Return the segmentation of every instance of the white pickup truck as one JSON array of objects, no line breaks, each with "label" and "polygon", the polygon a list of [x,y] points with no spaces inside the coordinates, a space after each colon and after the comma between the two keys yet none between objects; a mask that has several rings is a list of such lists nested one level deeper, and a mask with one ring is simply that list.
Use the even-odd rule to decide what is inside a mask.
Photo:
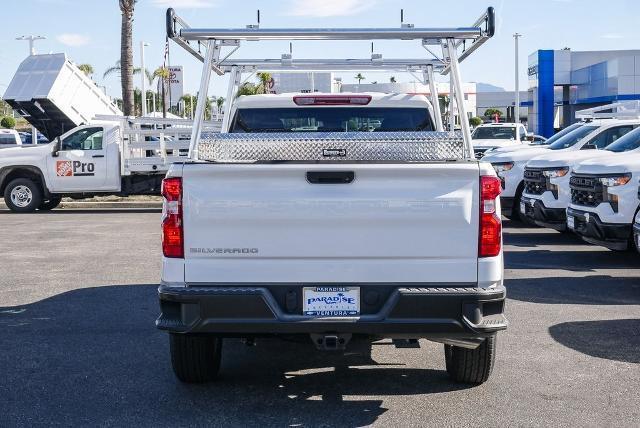
[{"label": "white pickup truck", "polygon": [[[470,382],[486,381],[495,353],[495,333],[505,328],[503,270],[498,196],[501,185],[490,165],[456,157],[418,161],[409,155],[421,131],[432,131],[431,104],[422,96],[379,94],[288,94],[242,97],[236,101],[228,134],[205,136],[198,149],[200,160],[172,165],[164,182],[163,259],[162,284],[159,290],[162,314],[156,325],[171,332],[172,361],[179,379],[190,381],[209,380],[217,370],[223,336],[251,338],[266,334],[307,334],[320,349],[344,349],[352,335],[399,338],[426,338],[447,344],[447,366],[455,379]],[[438,145],[424,141],[424,149],[436,150]]]},{"label": "white pickup truck", "polygon": [[[186,382],[212,381],[218,375],[223,338],[243,338],[252,344],[255,337],[293,335],[308,338],[319,350],[344,350],[355,335],[372,341],[382,338],[415,341],[420,338],[443,343],[447,373],[456,381],[479,384],[488,380],[496,355],[496,333],[505,329],[502,240],[499,197],[500,183],[491,165],[475,160],[468,122],[463,120],[461,132],[441,132],[435,105],[422,95],[365,93],[307,93],[243,96],[228,104],[221,133],[199,132],[211,73],[231,73],[227,100],[233,100],[244,74],[262,70],[419,70],[430,78],[431,71],[450,72],[460,116],[466,118],[458,59],[469,55],[494,34],[494,14],[491,8],[469,28],[428,29],[405,25],[394,29],[264,29],[253,26],[246,29],[211,29],[190,27],[170,9],[167,13],[167,36],[204,63],[188,160],[172,165],[163,183],[162,272],[159,293],[161,313],[155,325],[169,332],[172,367],[179,380]],[[289,54],[280,59],[255,60],[229,59],[243,41],[276,40],[416,40],[442,48],[444,57],[411,59],[295,59]],[[203,46],[204,54],[194,48],[193,40]],[[232,52],[225,56],[220,50],[226,47]]]},{"label": "white pickup truck", "polygon": [[492,150],[506,147],[521,148],[528,146],[530,142],[527,138],[534,135],[532,133],[528,133],[524,125],[517,123],[489,123],[477,126],[472,134],[475,155],[479,159]]},{"label": "white pickup truck", "polygon": [[607,148],[608,155],[584,161],[579,164],[573,169],[570,180],[571,201],[567,210],[567,226],[588,242],[616,250],[626,250],[632,248],[633,229],[634,219],[638,214],[640,207],[638,197],[638,177],[640,177],[640,128],[630,132]]},{"label": "white pickup truck", "polygon": [[[191,122],[186,120],[142,119],[111,117],[112,120],[94,121],[90,124],[77,127],[65,133],[47,145],[22,145],[0,150],[0,191],[8,208],[15,212],[24,213],[55,208],[64,196],[83,198],[99,195],[117,194],[123,196],[141,194],[159,194],[161,181],[171,163],[180,159],[180,149],[186,157],[191,131]],[[213,123],[207,123],[206,127],[215,127]]]},{"label": "white pickup truck", "polygon": [[[520,202],[520,212],[538,225],[562,231],[566,231],[567,223],[566,210],[571,200],[571,192],[569,182],[572,169],[582,161],[610,154],[605,148],[635,128],[640,125],[640,119],[597,119],[581,127],[575,134],[592,129],[592,131],[568,148],[548,152],[535,157],[527,162],[524,169],[524,188]],[[564,138],[568,138],[573,134],[569,134]]]}]

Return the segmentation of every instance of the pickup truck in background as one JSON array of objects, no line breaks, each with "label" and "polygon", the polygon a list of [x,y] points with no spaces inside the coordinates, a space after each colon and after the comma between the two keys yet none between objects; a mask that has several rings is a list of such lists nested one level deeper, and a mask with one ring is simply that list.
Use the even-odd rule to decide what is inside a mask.
[{"label": "pickup truck in background", "polygon": [[576,143],[595,128],[584,128],[580,131],[576,131],[584,123],[576,123],[557,133],[547,140],[547,144],[540,146],[528,146],[527,150],[508,147],[497,149],[485,155],[482,160],[491,163],[496,171],[502,185],[501,202],[502,214],[511,220],[522,221],[526,220],[520,209],[521,198],[524,188],[524,166],[528,161],[537,156],[553,150],[560,150],[571,146]]},{"label": "pickup truck in background", "polygon": [[634,220],[637,216],[640,208],[638,197],[638,177],[640,177],[640,128],[637,128],[606,148],[608,155],[583,161],[574,168],[570,177],[571,201],[567,210],[567,227],[588,242],[614,250],[625,250],[633,248],[634,232]]},{"label": "pickup truck in background", "polygon": [[569,183],[572,169],[582,161],[612,154],[604,149],[635,128],[640,125],[640,119],[598,119],[585,125],[580,129],[585,130],[595,127],[593,131],[568,148],[549,152],[535,157],[527,162],[524,169],[524,188],[520,203],[520,212],[538,225],[562,231],[567,230],[567,223],[566,210],[571,201],[571,192]]},{"label": "pickup truck in background", "polygon": [[[24,144],[1,150],[0,156],[0,191],[8,208],[13,212],[28,213],[37,210],[50,210],[56,207],[64,196],[80,199],[100,195],[159,195],[162,178],[173,161],[182,159],[186,156],[191,132],[191,121],[168,119],[139,119],[114,116],[106,120],[96,120],[89,124],[74,128],[47,144]],[[216,124],[208,123],[206,127],[215,128]]]},{"label": "pickup truck in background", "polygon": [[481,159],[487,152],[504,147],[523,148],[529,146],[529,137],[533,137],[533,133],[528,133],[524,125],[517,123],[490,123],[480,125],[473,131],[472,136],[476,158]]},{"label": "pickup truck in background", "polygon": [[[320,94],[246,95],[236,100],[228,133],[204,135],[197,152],[200,160],[172,165],[164,182],[163,257],[162,281],[159,291],[162,312],[156,326],[170,332],[172,364],[176,375],[183,381],[196,382],[214,379],[219,367],[223,337],[238,337],[250,340],[263,335],[307,335],[320,350],[343,350],[353,336],[404,339],[426,338],[444,344],[448,372],[458,381],[480,383],[487,379],[495,358],[496,332],[505,329],[503,267],[499,195],[501,186],[491,165],[464,158],[454,141],[413,146],[421,135],[451,138],[451,133],[433,133],[432,106],[423,95],[380,94]],[[446,150],[447,156],[419,161],[411,156],[424,156],[424,150]]]}]

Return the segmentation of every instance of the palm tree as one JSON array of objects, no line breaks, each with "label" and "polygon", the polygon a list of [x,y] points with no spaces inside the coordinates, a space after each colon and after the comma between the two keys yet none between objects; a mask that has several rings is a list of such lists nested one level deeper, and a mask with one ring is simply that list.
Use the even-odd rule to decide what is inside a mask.
[{"label": "palm tree", "polygon": [[396,79],[395,76],[391,76],[389,80],[390,80],[390,83],[396,83]]},{"label": "palm tree", "polygon": [[356,77],[354,78],[358,80],[358,84],[362,83],[361,82],[361,80],[366,80],[366,78],[360,73],[359,73],[355,76]]},{"label": "palm tree", "polygon": [[89,77],[94,74],[94,69],[92,65],[90,64],[82,64],[78,66],[78,69],[84,73],[87,77]]},{"label": "palm tree", "polygon": [[267,94],[269,85],[272,78],[271,74],[267,72],[258,72],[257,75],[259,82],[257,86],[256,93],[257,94]]},{"label": "palm tree", "polygon": [[223,104],[224,106],[225,98],[223,97],[218,97],[216,100],[217,110],[219,115],[222,112]]},{"label": "palm tree", "polygon": [[132,33],[132,29],[133,17],[136,0],[119,0],[119,5],[122,16],[121,25],[121,53],[120,57],[121,73],[121,84],[123,103],[123,109],[124,115],[129,116],[133,114],[134,108],[134,94],[133,75],[134,71],[133,62]]},{"label": "palm tree", "polygon": [[164,67],[159,67],[154,71],[153,76],[159,78],[161,82],[162,101],[163,109],[163,117],[166,117],[167,110],[166,99],[166,84],[170,77],[170,73],[168,68]]}]

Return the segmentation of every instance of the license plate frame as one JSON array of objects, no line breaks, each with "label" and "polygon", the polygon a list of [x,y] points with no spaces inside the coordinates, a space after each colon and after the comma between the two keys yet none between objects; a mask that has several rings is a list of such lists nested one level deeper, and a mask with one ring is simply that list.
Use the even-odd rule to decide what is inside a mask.
[{"label": "license plate frame", "polygon": [[303,314],[307,316],[318,317],[348,317],[360,315],[360,287],[350,286],[316,286],[314,287],[303,287]]}]

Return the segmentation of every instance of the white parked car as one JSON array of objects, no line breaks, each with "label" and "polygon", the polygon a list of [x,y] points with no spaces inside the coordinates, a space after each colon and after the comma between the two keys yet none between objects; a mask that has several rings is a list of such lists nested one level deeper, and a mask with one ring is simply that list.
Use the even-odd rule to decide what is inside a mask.
[{"label": "white parked car", "polygon": [[603,149],[624,135],[640,125],[640,120],[603,119],[594,121],[583,127],[598,127],[577,143],[565,149],[548,152],[535,157],[526,163],[524,171],[524,188],[519,207],[520,211],[530,220],[541,226],[548,227],[562,231],[566,230],[567,226],[566,210],[571,200],[571,194],[569,185],[570,171],[581,161],[612,153]]},{"label": "white parked car", "polygon": [[529,144],[528,136],[533,135],[528,133],[524,125],[517,123],[489,123],[480,125],[473,131],[472,136],[475,154],[478,159],[482,158],[486,151],[502,147],[506,147],[515,146],[522,147]]},{"label": "white parked car", "polygon": [[[570,177],[571,202],[567,210],[567,221],[568,227],[588,242],[600,245],[615,250],[625,250],[632,247],[634,221],[640,224],[638,195],[640,171],[640,128],[629,133],[607,148],[609,156],[583,161],[575,167]],[[640,233],[640,227],[635,226],[636,233]]]},{"label": "white parked car", "polygon": [[498,149],[487,154],[482,160],[492,164],[501,180],[503,190],[501,197],[502,214],[508,218],[515,220],[522,220],[520,210],[520,201],[524,186],[524,166],[526,162],[537,156],[551,151],[564,149],[577,143],[588,134],[598,128],[589,126],[581,122],[572,125],[557,133],[547,140],[550,144],[542,146],[530,146],[526,149],[511,147]]},{"label": "white parked car", "polygon": [[0,129],[0,149],[10,148],[22,145],[22,141],[19,134],[16,130],[10,129]]}]

